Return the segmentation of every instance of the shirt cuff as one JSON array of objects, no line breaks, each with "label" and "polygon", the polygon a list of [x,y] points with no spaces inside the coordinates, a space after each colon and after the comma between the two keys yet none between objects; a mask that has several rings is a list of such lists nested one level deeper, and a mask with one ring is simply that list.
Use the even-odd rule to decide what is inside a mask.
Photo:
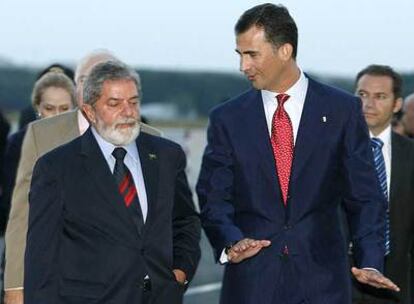
[{"label": "shirt cuff", "polygon": [[22,290],[25,288],[23,287],[16,287],[12,288],[7,288],[3,290],[5,291],[11,291]]},{"label": "shirt cuff", "polygon": [[225,251],[225,249],[223,249],[219,259],[220,264],[225,264],[229,262],[228,257],[228,256]]},{"label": "shirt cuff", "polygon": [[365,267],[361,269],[375,271],[376,272],[380,274],[381,274],[381,272],[374,268],[369,267]]}]

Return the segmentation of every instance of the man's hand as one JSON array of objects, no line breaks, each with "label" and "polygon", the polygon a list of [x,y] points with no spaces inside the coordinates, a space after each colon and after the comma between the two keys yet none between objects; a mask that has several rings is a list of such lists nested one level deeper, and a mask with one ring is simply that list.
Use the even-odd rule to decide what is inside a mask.
[{"label": "man's hand", "polygon": [[21,290],[6,290],[4,296],[4,304],[23,304],[23,289],[19,289]]},{"label": "man's hand", "polygon": [[174,269],[173,272],[175,276],[177,282],[183,285],[185,285],[187,281],[186,280],[186,276],[185,272],[179,269]]},{"label": "man's hand", "polygon": [[387,289],[398,292],[400,291],[400,288],[389,279],[381,274],[381,273],[374,270],[366,269],[361,269],[354,267],[352,267],[351,271],[356,279],[360,282],[364,284],[367,284],[377,288],[382,288]]},{"label": "man's hand", "polygon": [[246,238],[241,240],[231,247],[227,254],[229,263],[238,263],[246,259],[256,255],[261,249],[270,246],[271,242],[268,240],[257,240]]}]

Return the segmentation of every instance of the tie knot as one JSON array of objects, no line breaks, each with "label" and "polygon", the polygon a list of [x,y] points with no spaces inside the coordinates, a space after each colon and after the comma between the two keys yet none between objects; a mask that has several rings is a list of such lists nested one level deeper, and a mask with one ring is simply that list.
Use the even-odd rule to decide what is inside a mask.
[{"label": "tie knot", "polygon": [[112,154],[116,160],[121,161],[123,161],[127,152],[124,148],[118,147],[113,150]]},{"label": "tie knot", "polygon": [[371,139],[371,144],[372,148],[377,149],[382,149],[382,148],[384,144],[382,140],[378,138],[374,138],[376,137],[372,138]]},{"label": "tie knot", "polygon": [[279,106],[283,106],[284,104],[290,97],[288,94],[278,94],[276,97],[276,98],[278,102]]}]

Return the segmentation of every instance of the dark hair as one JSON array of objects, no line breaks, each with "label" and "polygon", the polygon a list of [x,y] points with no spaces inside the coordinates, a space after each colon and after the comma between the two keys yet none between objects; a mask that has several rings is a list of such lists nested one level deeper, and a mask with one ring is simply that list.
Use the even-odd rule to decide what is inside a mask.
[{"label": "dark hair", "polygon": [[39,72],[36,78],[36,80],[38,80],[44,75],[47,73],[52,72],[60,72],[64,74],[73,82],[74,80],[74,73],[72,69],[64,65],[57,63],[53,63]]},{"label": "dark hair", "polygon": [[98,100],[101,97],[103,85],[105,81],[130,80],[134,82],[136,86],[139,95],[139,99],[142,100],[141,85],[139,76],[134,70],[130,68],[126,65],[119,61],[107,61],[98,64],[94,66],[85,81],[83,89],[83,100],[85,104],[89,104],[93,106]]},{"label": "dark hair", "polygon": [[279,47],[286,43],[292,44],[293,50],[292,56],[295,60],[297,54],[298,36],[298,32],[297,27],[287,8],[282,5],[278,5],[267,3],[266,4],[258,5],[244,12],[235,25],[235,31],[236,35],[242,34],[254,26],[263,28],[267,40],[276,47]]},{"label": "dark hair", "polygon": [[396,99],[402,97],[402,88],[403,82],[402,77],[389,66],[385,65],[378,65],[374,64],[368,66],[362,70],[358,73],[356,78],[355,85],[356,85],[361,77],[365,75],[378,76],[386,76],[391,78],[393,83],[392,86],[393,86],[393,90],[394,98]]}]

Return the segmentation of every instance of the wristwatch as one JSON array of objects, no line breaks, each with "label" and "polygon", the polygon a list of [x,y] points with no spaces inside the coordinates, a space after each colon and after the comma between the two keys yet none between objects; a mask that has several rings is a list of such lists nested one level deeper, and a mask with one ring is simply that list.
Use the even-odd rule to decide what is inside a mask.
[{"label": "wristwatch", "polygon": [[229,243],[226,247],[225,245],[224,251],[226,255],[228,254],[230,250],[238,241],[236,241]]}]

